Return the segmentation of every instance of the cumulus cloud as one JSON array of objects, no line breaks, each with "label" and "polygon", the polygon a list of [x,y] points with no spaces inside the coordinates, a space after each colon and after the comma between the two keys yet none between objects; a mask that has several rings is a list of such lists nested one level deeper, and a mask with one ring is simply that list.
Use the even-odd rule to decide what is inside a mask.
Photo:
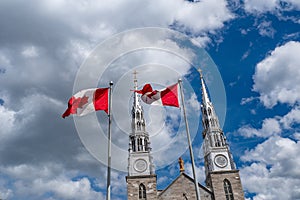
[{"label": "cumulus cloud", "polygon": [[294,9],[298,10],[300,9],[300,5],[299,1],[295,0],[266,0],[262,1],[258,0],[244,0],[244,6],[246,11],[252,13],[256,13],[271,12],[289,10]]},{"label": "cumulus cloud", "polygon": [[[289,104],[289,111],[283,115],[278,115],[264,119],[260,127],[254,127],[251,125],[244,125],[238,129],[237,133],[245,137],[254,137],[264,139],[263,141],[252,149],[247,150],[240,159],[248,165],[240,169],[243,185],[246,191],[250,193],[255,193],[253,200],[280,199],[300,199],[300,194],[296,185],[299,185],[299,180],[300,172],[297,167],[300,161],[297,155],[299,151],[299,133],[294,128],[300,123],[299,112],[299,89],[300,78],[299,57],[297,53],[300,49],[300,42],[291,41],[276,48],[263,60],[256,65],[255,73],[253,76],[254,83],[253,90],[259,94],[258,98],[262,103],[266,109],[270,109],[279,104]],[[243,98],[241,104],[243,105],[256,99],[257,97]]]},{"label": "cumulus cloud", "polygon": [[[205,0],[194,4],[183,0],[152,1],[122,0],[114,0],[109,2],[97,1],[75,1],[71,2],[66,0],[42,1],[15,1],[3,0],[0,4],[1,19],[0,46],[0,97],[1,101],[0,110],[0,145],[0,167],[4,177],[0,176],[0,193],[2,198],[17,199],[25,198],[30,199],[102,199],[103,195],[99,192],[94,191],[92,181],[87,178],[74,179],[77,175],[84,174],[97,177],[97,182],[105,182],[105,166],[101,164],[85,150],[70,119],[62,120],[60,116],[66,107],[67,99],[71,96],[73,84],[77,70],[86,57],[97,44],[114,34],[132,28],[151,26],[167,27],[172,26],[181,30],[191,32],[194,37],[204,45],[210,41],[210,35],[215,33],[223,27],[225,23],[234,17],[228,8],[226,0]],[[120,77],[130,69],[132,62],[138,64],[147,61],[157,62],[163,60],[164,64],[173,66],[179,74],[187,74],[190,67],[166,54],[159,56],[154,51],[147,54],[136,53],[131,60],[124,61],[121,57],[118,61],[123,67],[116,67],[114,73],[107,72],[101,83],[113,77]],[[124,174],[112,174],[116,187],[111,189],[121,194],[125,194],[117,188],[126,188]],[[190,52],[170,40],[166,40],[162,45],[177,49],[181,56],[191,56]],[[115,134],[114,138],[117,144],[127,148],[129,136],[119,137]],[[158,75],[153,72],[158,70],[152,68],[139,76],[141,79],[148,76],[148,80]],[[128,108],[122,111],[124,118],[122,122],[126,126],[130,127]],[[133,37],[127,39],[128,45],[139,42]],[[170,118],[177,120],[178,112],[169,113]],[[169,139],[172,129],[165,132],[165,139]],[[161,75],[161,79],[172,76],[166,72]],[[198,107],[194,99],[190,99],[191,106]],[[158,161],[162,161],[165,157],[157,157]],[[126,84],[126,90],[133,85]],[[100,185],[100,190],[106,187]],[[95,125],[90,123],[91,129]],[[128,77],[133,78],[129,72]]]},{"label": "cumulus cloud", "polygon": [[295,125],[300,124],[300,119],[299,114],[300,116],[300,111],[299,106],[296,106],[287,113],[286,115],[282,116],[276,116],[273,118],[268,118],[264,119],[262,123],[261,128],[255,128],[249,125],[245,125],[241,127],[237,130],[238,134],[239,134],[245,137],[255,137],[268,138],[268,137],[282,134],[285,131],[291,129]]},{"label": "cumulus cloud", "polygon": [[[300,51],[300,43],[292,41],[278,47],[269,54],[264,60],[257,64],[255,72],[253,76],[254,84],[252,89],[260,94],[259,99],[266,108],[271,108],[280,103],[290,104],[291,108],[285,115],[281,116],[277,115],[272,118],[268,118],[264,119],[260,128],[255,128],[249,125],[245,125],[238,129],[238,133],[246,137],[256,137],[265,138],[266,140],[256,146],[252,149],[246,151],[241,160],[251,165],[241,169],[241,174],[244,188],[250,193],[256,193],[253,199],[261,200],[270,199],[298,199],[300,195],[295,185],[299,185],[299,180],[300,172],[297,167],[300,162],[297,155],[300,147],[298,133],[292,128],[300,123],[299,112],[299,86],[300,80],[298,77],[300,73],[299,68],[299,60],[296,52]],[[255,97],[243,99],[242,104],[255,99]],[[292,136],[289,138],[283,137],[287,135]]]},{"label": "cumulus cloud", "polygon": [[278,120],[272,118],[268,118],[268,119],[263,120],[262,126],[260,129],[256,129],[248,125],[242,126],[242,127],[238,129],[238,133],[243,136],[246,137],[259,137],[268,138],[269,136],[276,135],[280,134],[281,132],[280,124],[279,124]]},{"label": "cumulus cloud", "polygon": [[[18,196],[22,196],[23,198],[38,199],[45,199],[45,194],[49,192],[53,194],[53,199],[105,199],[101,192],[96,192],[92,187],[92,182],[86,177],[78,178],[74,178],[77,172],[75,171],[71,171],[63,174],[58,172],[64,172],[63,165],[50,163],[46,166],[38,166],[27,164],[23,164],[7,167],[1,167],[1,171],[7,175],[13,177],[13,181],[8,181],[2,180],[5,189],[9,184],[12,185],[12,191],[8,188],[6,192],[7,194],[9,192],[10,197],[18,198]],[[1,189],[2,199],[6,195]]]},{"label": "cumulus cloud", "polygon": [[298,106],[297,106],[294,108],[287,114],[280,119],[280,122],[283,126],[283,128],[288,129],[292,128],[294,126],[292,125],[299,124],[300,122],[300,107]]},{"label": "cumulus cloud", "polygon": [[284,199],[291,200],[300,198],[300,194],[298,191],[297,187],[300,183],[299,179],[300,173],[298,166],[299,166],[300,160],[298,154],[300,148],[299,141],[295,141],[288,138],[284,138],[279,136],[272,136],[264,142],[258,145],[253,149],[245,153],[245,154],[241,159],[246,162],[252,162],[252,164],[241,169],[240,173],[242,178],[244,188],[249,192],[258,194],[252,199],[260,199],[264,200],[269,199]]},{"label": "cumulus cloud", "polygon": [[271,108],[278,103],[283,103],[294,104],[300,101],[300,95],[298,91],[300,91],[300,66],[299,68],[300,59],[298,53],[300,50],[300,42],[291,41],[278,47],[269,54],[264,60],[257,64],[255,72],[253,76],[254,83],[253,90],[259,93],[260,100],[267,108]]}]

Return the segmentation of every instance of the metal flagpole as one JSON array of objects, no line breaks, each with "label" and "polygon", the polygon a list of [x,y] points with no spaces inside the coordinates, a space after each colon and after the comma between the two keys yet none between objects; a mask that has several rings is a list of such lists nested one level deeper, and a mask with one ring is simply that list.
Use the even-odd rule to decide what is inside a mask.
[{"label": "metal flagpole", "polygon": [[106,200],[110,200],[111,185],[110,181],[111,177],[111,115],[112,117],[111,110],[111,106],[112,102],[111,98],[112,94],[112,89],[113,83],[112,80],[109,84],[109,104],[108,115],[109,119],[108,134],[108,157],[107,174],[107,187]]},{"label": "metal flagpole", "polygon": [[201,200],[200,195],[198,184],[198,183],[195,170],[195,166],[193,153],[192,148],[190,136],[189,130],[188,123],[186,115],[186,113],[184,101],[184,96],[182,88],[182,81],[180,78],[178,81],[180,87],[180,91],[182,103],[183,110],[186,127],[186,130],[188,141],[190,155],[192,164],[192,168],[193,172],[194,180],[195,187],[197,200]]}]

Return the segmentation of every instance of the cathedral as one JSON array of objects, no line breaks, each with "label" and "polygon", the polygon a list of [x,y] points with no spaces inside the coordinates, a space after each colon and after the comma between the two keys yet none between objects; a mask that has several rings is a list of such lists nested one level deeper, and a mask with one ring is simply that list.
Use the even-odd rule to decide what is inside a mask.
[{"label": "cathedral", "polygon": [[[126,176],[127,190],[127,194],[128,200],[182,200],[193,200],[197,199],[194,181],[194,179],[185,173],[182,158],[179,159],[180,168],[180,172],[177,178],[163,190],[157,190],[157,178],[151,154],[150,140],[148,132],[146,130],[146,124],[144,119],[142,106],[140,104],[140,96],[135,92],[134,95],[132,111],[132,121],[131,123],[132,131],[129,137],[128,175]],[[201,105],[203,132],[202,131],[203,141],[203,149],[205,168],[205,174],[206,178],[204,186],[198,183],[198,186],[200,195],[199,199],[204,200],[244,200],[244,194],[240,178],[239,171],[236,167],[224,134],[220,127],[218,118],[215,111],[212,103],[209,98],[207,90],[202,74],[200,76],[202,91],[202,101]],[[134,89],[138,90],[137,80],[135,77],[134,82]]]}]

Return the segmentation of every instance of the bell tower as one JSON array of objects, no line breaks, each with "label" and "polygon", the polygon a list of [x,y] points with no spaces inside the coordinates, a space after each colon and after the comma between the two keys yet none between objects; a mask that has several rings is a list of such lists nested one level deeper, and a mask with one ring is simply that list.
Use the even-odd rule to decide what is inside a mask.
[{"label": "bell tower", "polygon": [[232,155],[230,151],[229,146],[226,142],[226,138],[221,128],[220,129],[219,121],[211,101],[208,94],[203,76],[200,70],[200,77],[202,89],[202,101],[201,106],[202,118],[203,130],[202,134],[203,138],[203,149],[205,166],[206,184],[213,191],[215,200],[244,200],[244,193],[242,189],[242,185],[240,179],[239,172],[236,168]]},{"label": "bell tower", "polygon": [[[151,155],[151,151],[149,135],[146,131],[146,128],[143,109],[140,103],[140,97],[138,93],[134,92],[132,109],[131,116],[131,128],[132,132],[129,136],[129,143],[128,172],[128,176],[126,176],[128,200],[145,199],[157,199],[156,178],[153,160]],[[134,75],[134,90],[138,89],[137,79],[136,76],[137,72],[135,70]]]}]

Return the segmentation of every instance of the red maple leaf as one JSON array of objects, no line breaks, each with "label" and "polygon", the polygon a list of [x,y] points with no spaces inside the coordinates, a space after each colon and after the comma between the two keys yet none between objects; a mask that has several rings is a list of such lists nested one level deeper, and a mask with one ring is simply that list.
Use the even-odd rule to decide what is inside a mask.
[{"label": "red maple leaf", "polygon": [[70,111],[71,114],[76,114],[77,112],[77,108],[83,108],[84,105],[88,103],[88,97],[86,96],[82,96],[84,97],[77,97],[79,98],[72,97],[69,102],[70,105],[71,103],[70,108],[71,108]]}]

